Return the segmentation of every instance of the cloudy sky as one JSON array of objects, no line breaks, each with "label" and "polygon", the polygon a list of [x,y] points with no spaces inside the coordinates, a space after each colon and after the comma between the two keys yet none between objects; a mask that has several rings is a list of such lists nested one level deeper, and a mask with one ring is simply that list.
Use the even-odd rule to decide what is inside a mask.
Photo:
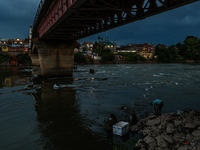
[{"label": "cloudy sky", "polygon": [[[97,37],[100,36],[104,38],[108,35],[110,41],[117,40],[118,45],[133,43],[151,43],[155,44],[162,43],[168,45],[175,44],[184,40],[186,36],[191,35],[195,36],[200,38],[200,1],[194,3],[160,14],[150,17],[140,21],[135,22],[96,35],[80,40],[80,42],[87,41],[93,41],[97,40]],[[28,37],[29,29],[29,25],[33,23],[33,20],[35,16],[38,5],[40,0],[0,0],[0,38],[23,38]]]}]

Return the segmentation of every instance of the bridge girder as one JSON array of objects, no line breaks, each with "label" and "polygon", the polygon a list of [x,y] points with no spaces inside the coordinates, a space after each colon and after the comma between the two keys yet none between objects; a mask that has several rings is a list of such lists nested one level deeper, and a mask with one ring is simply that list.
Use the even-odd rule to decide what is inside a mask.
[{"label": "bridge girder", "polygon": [[40,39],[45,40],[51,39],[68,40],[75,40],[79,39],[114,28],[129,23],[146,18],[147,17],[164,12],[193,2],[198,1],[199,0],[42,0],[34,22],[33,31],[35,37],[39,36]]}]

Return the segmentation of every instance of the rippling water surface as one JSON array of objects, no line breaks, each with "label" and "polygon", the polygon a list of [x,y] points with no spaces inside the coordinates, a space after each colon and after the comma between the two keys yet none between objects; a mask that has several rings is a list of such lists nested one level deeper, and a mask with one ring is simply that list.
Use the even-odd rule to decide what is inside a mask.
[{"label": "rippling water surface", "polygon": [[[159,98],[164,101],[163,113],[174,112],[178,110],[190,110],[192,109],[199,110],[200,106],[200,65],[180,64],[125,64],[121,65],[92,65],[78,66],[78,70],[75,71],[73,78],[57,78],[49,79],[39,78],[37,68],[0,68],[0,149],[5,150],[19,150],[23,149],[28,150],[78,150],[82,149],[93,150],[112,149],[114,141],[108,138],[104,128],[104,120],[108,118],[109,114],[113,113],[117,116],[118,120],[127,120],[131,111],[135,110],[138,117],[143,117],[154,112],[149,103],[154,99]],[[95,74],[89,74],[89,68],[95,69]],[[127,111],[121,109],[122,105],[126,107]]]}]

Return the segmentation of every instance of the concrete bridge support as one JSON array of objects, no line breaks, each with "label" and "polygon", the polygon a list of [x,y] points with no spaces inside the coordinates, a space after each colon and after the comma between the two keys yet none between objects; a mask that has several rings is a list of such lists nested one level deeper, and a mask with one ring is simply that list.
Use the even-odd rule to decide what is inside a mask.
[{"label": "concrete bridge support", "polygon": [[34,45],[36,45],[38,53],[41,71],[43,76],[51,77],[60,76],[71,76],[73,75],[74,57],[74,52],[75,42],[73,41],[58,41],[60,42],[54,41],[39,41],[34,43]]},{"label": "concrete bridge support", "polygon": [[40,66],[39,58],[38,54],[30,54],[31,60],[32,60],[32,64],[35,66]]}]

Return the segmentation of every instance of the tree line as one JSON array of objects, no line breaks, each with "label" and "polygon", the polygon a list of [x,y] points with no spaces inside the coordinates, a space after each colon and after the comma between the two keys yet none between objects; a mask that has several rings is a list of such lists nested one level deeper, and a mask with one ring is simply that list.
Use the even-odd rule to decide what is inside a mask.
[{"label": "tree line", "polygon": [[168,47],[166,47],[162,45],[158,45],[156,46],[156,50],[155,54],[157,55],[159,63],[160,62],[183,62],[187,60],[191,60],[198,61],[200,60],[200,39],[194,36],[187,36],[183,43],[180,42],[175,45],[172,45]]}]

